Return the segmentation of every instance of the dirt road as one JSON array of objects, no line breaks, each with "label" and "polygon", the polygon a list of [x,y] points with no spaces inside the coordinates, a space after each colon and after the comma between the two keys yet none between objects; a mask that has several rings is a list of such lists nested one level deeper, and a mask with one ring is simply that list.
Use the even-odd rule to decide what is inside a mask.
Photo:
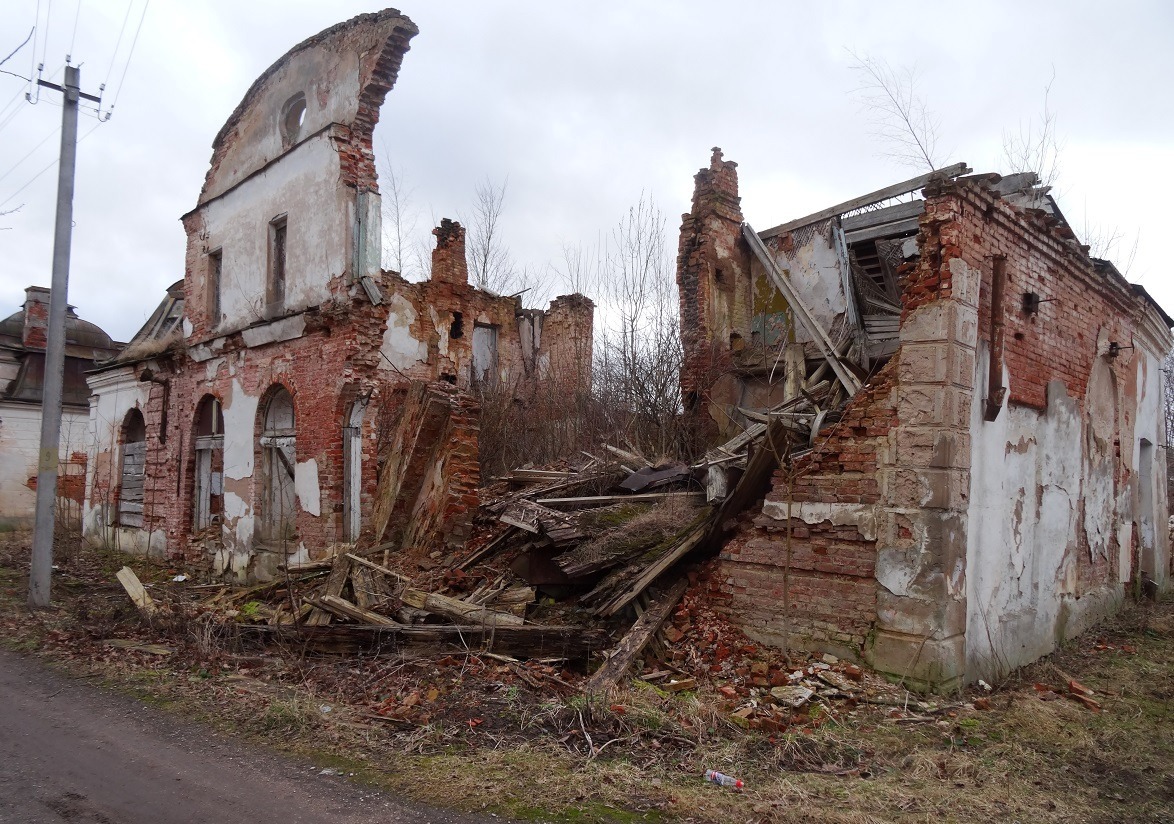
[{"label": "dirt road", "polygon": [[462,816],[400,801],[333,775],[323,775],[311,763],[287,759],[228,739],[129,699],[50,672],[34,661],[0,650],[0,822],[73,822],[77,824],[162,824],[234,822],[295,824],[320,822],[422,824],[478,824],[502,819]]}]

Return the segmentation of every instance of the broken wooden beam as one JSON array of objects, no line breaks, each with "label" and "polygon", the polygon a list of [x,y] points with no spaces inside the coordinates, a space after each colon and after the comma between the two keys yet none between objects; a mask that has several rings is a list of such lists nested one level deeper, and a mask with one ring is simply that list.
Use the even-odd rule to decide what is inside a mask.
[{"label": "broken wooden beam", "polygon": [[961,162],[889,186],[797,219],[775,226],[762,232],[760,236],[766,239],[830,218],[835,217],[924,188],[927,184],[936,179],[949,179],[966,174],[970,171],[965,162]]},{"label": "broken wooden beam", "polygon": [[781,271],[759,236],[748,223],[742,223],[742,233],[750,248],[765,270],[769,278],[786,300],[795,317],[812,338],[816,346],[835,374],[848,391],[849,395],[854,395],[861,387],[861,382],[851,370],[841,361],[836,349],[826,331],[791,284],[786,274]]},{"label": "broken wooden beam", "polygon": [[[327,580],[323,595],[338,597],[340,596],[349,576],[351,565],[350,555],[340,554],[335,556],[332,568]],[[330,611],[316,607],[306,619],[305,624],[313,626],[328,625],[333,617]]]},{"label": "broken wooden beam", "polygon": [[307,602],[318,608],[340,617],[349,619],[361,624],[384,626],[399,626],[398,623],[386,617],[362,608],[342,598],[326,594],[316,599],[307,599]]},{"label": "broken wooden beam", "polygon": [[501,612],[489,609],[482,605],[472,604],[450,597],[408,587],[399,594],[400,600],[406,605],[438,615],[444,616],[459,622],[490,626],[521,626],[524,622],[523,618],[508,612]]},{"label": "broken wooden beam", "polygon": [[655,600],[637,620],[629,631],[613,650],[604,664],[593,674],[584,687],[584,691],[590,695],[605,694],[614,689],[632,664],[662,625],[683,595],[688,585],[687,579],[681,578],[666,593]]},{"label": "broken wooden beam", "polygon": [[519,531],[516,527],[511,526],[505,532],[488,542],[469,556],[454,566],[455,569],[466,570],[493,554],[514,535]]},{"label": "broken wooden beam", "polygon": [[576,497],[572,498],[547,498],[538,500],[537,503],[550,508],[578,509],[607,506],[620,503],[660,503],[670,500],[676,500],[687,503],[698,504],[705,502],[705,494],[693,492],[676,492],[672,493],[652,493],[625,495]]},{"label": "broken wooden beam", "polygon": [[393,578],[401,582],[410,582],[409,578],[401,574],[366,559],[347,552],[346,556],[351,562]]},{"label": "broken wooden beam", "polygon": [[580,660],[605,648],[608,636],[603,629],[580,626],[455,626],[451,625],[381,626],[354,624],[336,624],[331,626],[241,625],[241,638],[289,644],[314,652],[351,655],[360,652],[375,654],[396,654],[409,649],[434,650],[439,647],[464,651],[475,650],[494,651],[520,658],[542,658],[555,657]]},{"label": "broken wooden beam", "polygon": [[115,575],[132,601],[142,614],[147,617],[151,617],[157,611],[157,607],[135,573],[128,566],[124,566]]},{"label": "broken wooden beam", "polygon": [[629,585],[596,610],[597,614],[604,616],[614,615],[633,601],[663,573],[700,544],[705,538],[710,529],[713,518],[709,516],[696,525],[677,541],[675,545],[649,566]]}]

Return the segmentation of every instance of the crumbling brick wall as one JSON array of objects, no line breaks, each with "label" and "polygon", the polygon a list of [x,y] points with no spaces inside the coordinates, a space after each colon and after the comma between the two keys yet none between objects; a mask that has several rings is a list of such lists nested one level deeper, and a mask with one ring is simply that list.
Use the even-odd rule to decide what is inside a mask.
[{"label": "crumbling brick wall", "polygon": [[741,235],[742,216],[738,191],[737,163],[723,160],[721,150],[715,147],[709,168],[697,172],[691,212],[683,215],[676,269],[680,303],[680,321],[684,358],[680,385],[687,409],[705,413],[705,395],[715,376],[727,368],[736,341],[750,339],[749,325],[752,304],[749,251]]},{"label": "crumbling brick wall", "polygon": [[[1171,342],[1163,317],[1114,272],[1091,260],[1055,217],[1011,205],[980,178],[930,186],[921,223],[919,263],[906,279],[898,354],[859,392],[813,452],[797,461],[794,476],[778,474],[761,516],[726,548],[715,582],[718,593],[753,635],[857,655],[913,684],[944,688],[1007,669],[1045,653],[1119,602],[1123,585],[1146,552],[1135,547],[1141,534],[1157,564],[1169,557],[1164,529],[1147,538],[1142,505],[1151,506],[1149,530],[1165,524],[1166,504],[1160,494],[1147,504],[1146,483],[1160,488],[1165,434],[1159,410],[1161,357]],[[995,258],[1006,260],[1002,355],[1006,400],[987,413],[987,371],[993,347],[992,282]],[[1047,299],[1038,312],[1025,310],[1025,291]],[[1154,466],[1139,474],[1139,456],[1148,442]]]},{"label": "crumbling brick wall", "polygon": [[875,621],[877,605],[875,575],[878,524],[873,510],[880,500],[879,474],[888,461],[888,439],[896,414],[894,388],[898,362],[892,361],[849,403],[840,422],[823,433],[815,449],[788,467],[777,470],[762,510],[750,526],[722,547],[720,567],[711,579],[711,595],[755,637],[781,645],[832,650],[851,657],[859,654]]}]

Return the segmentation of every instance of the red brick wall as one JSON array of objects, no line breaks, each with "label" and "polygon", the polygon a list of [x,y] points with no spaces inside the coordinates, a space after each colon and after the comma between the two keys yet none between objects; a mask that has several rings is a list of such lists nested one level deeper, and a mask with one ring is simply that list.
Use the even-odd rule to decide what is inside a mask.
[{"label": "red brick wall", "polygon": [[742,216],[738,192],[737,163],[723,160],[721,149],[714,148],[710,166],[697,172],[691,212],[682,216],[676,271],[680,303],[680,326],[685,358],[681,379],[682,392],[689,410],[702,410],[705,405],[705,394],[716,375],[723,371],[729,357],[731,331],[738,331],[746,341],[750,339],[749,329],[733,329],[738,307],[751,301],[749,276],[750,268],[749,252],[741,238]]},{"label": "red brick wall", "polygon": [[[798,517],[782,520],[763,514],[722,549],[720,567],[712,579],[711,592],[752,635],[764,635],[777,642],[783,625],[787,624],[790,643],[796,646],[826,645],[849,651],[862,649],[876,614],[875,539],[866,539],[856,526],[837,526],[827,521],[811,525]],[[879,501],[877,475],[879,452],[897,420],[893,394],[898,363],[895,358],[849,403],[840,422],[826,429],[816,449],[796,461],[790,473],[778,470],[766,502],[784,506],[788,503],[874,504]],[[789,559],[786,531],[791,530]]]}]

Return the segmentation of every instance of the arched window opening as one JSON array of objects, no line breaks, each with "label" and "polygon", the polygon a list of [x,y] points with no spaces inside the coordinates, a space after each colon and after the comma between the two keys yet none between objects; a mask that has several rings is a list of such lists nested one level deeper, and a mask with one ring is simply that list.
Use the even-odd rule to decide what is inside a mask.
[{"label": "arched window opening", "polygon": [[351,407],[343,431],[343,521],[344,541],[351,543],[357,542],[361,528],[362,422],[366,406],[365,400],[356,400]]},{"label": "arched window opening", "polygon": [[197,532],[220,523],[223,511],[223,459],[224,429],[220,400],[212,396],[205,396],[197,409],[195,427],[195,486],[193,520],[193,531]]},{"label": "arched window opening", "polygon": [[118,503],[118,525],[139,528],[143,526],[144,505],[146,441],[146,428],[142,413],[137,409],[132,409],[127,414],[122,425],[122,453],[121,478]]},{"label": "arched window opening", "polygon": [[283,387],[278,387],[271,395],[264,409],[263,425],[260,439],[262,486],[260,534],[262,541],[281,542],[293,539],[295,534],[295,487],[296,433],[293,400],[289,392]]}]

